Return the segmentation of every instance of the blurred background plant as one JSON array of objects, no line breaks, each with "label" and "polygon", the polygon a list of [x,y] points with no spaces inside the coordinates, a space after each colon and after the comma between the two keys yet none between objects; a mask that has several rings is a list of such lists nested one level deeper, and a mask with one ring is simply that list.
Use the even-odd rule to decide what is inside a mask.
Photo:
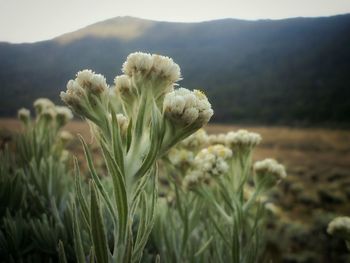
[{"label": "blurred background plant", "polygon": [[58,240],[65,240],[66,250],[71,259],[74,254],[72,239],[72,226],[70,194],[72,190],[72,182],[71,169],[68,161],[70,154],[65,148],[72,138],[71,134],[61,129],[73,116],[70,110],[65,107],[55,106],[50,100],[41,98],[35,101],[35,117],[31,118],[29,110],[20,108],[18,115],[23,127],[23,132],[16,135],[13,145],[7,145],[0,153],[0,241],[0,258],[6,262],[42,262],[57,261],[57,246]]},{"label": "blurred background plant", "polygon": [[[163,197],[160,203],[159,214],[152,235],[149,251],[156,250],[165,262],[251,262],[262,261],[264,250],[264,227],[265,219],[264,196],[285,174],[284,167],[271,160],[262,161],[255,164],[253,173],[251,157],[253,149],[259,144],[261,139],[260,135],[242,130],[222,135],[217,138],[213,135],[209,137],[203,129],[197,132],[180,143],[162,159]],[[216,144],[220,139],[223,144]]]}]

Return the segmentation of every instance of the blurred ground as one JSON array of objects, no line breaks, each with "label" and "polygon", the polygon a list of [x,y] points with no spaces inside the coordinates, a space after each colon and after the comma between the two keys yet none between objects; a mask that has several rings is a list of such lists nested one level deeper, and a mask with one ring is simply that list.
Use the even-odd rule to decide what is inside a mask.
[{"label": "blurred ground", "polygon": [[[252,126],[248,127],[221,125],[210,125],[205,129],[210,133],[223,133],[242,128],[262,134],[263,140],[261,144],[255,151],[254,159],[261,159],[271,157],[276,159],[287,167],[288,178],[277,187],[268,199],[276,205],[273,218],[269,223],[268,235],[269,251],[276,262],[350,262],[344,243],[340,240],[330,237],[326,232],[327,223],[337,215],[350,215],[350,130],[335,130],[315,128],[301,129],[297,128]],[[11,139],[12,131],[20,131],[21,127],[19,122],[13,119],[0,119],[0,143]],[[76,121],[68,124],[65,128],[74,134],[81,133],[86,139],[91,141],[89,126],[83,122]],[[81,155],[81,148],[79,143],[75,142],[72,147],[73,151]]]}]

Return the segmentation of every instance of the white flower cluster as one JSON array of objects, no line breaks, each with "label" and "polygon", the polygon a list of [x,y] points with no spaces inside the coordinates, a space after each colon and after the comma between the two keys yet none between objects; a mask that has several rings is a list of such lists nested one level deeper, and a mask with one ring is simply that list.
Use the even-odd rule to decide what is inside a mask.
[{"label": "white flower cluster", "polygon": [[[64,125],[73,118],[73,115],[70,109],[66,107],[62,106],[57,106],[50,100],[46,98],[38,98],[34,103],[34,107],[36,111],[37,115],[37,118],[43,118],[47,120],[51,120],[55,119],[60,127]],[[24,114],[30,114],[29,110],[27,113],[21,109],[18,114],[19,114],[19,118],[24,117],[23,113]]]},{"label": "white flower cluster", "polygon": [[74,139],[74,136],[69,132],[64,130],[59,133],[59,138],[64,145],[68,143],[70,141]]},{"label": "white flower cluster", "polygon": [[328,225],[327,231],[329,234],[337,236],[349,241],[350,241],[350,217],[337,217],[331,221]]},{"label": "white flower cluster", "polygon": [[90,70],[84,70],[78,72],[75,80],[80,87],[89,91],[93,94],[99,94],[105,91],[108,87],[106,80],[104,76],[100,74],[97,74]]},{"label": "white flower cluster", "polygon": [[178,144],[180,145],[178,146],[191,150],[199,150],[203,148],[208,146],[209,142],[209,139],[207,134],[205,130],[203,129],[199,129],[198,131],[186,138]]},{"label": "white flower cluster", "polygon": [[232,149],[234,149],[237,147],[243,147],[252,148],[259,144],[260,143],[262,139],[260,135],[256,133],[252,132],[248,132],[247,130],[239,130],[236,132],[228,132],[225,139],[225,144]]},{"label": "white flower cluster", "polygon": [[39,98],[34,101],[34,107],[36,111],[37,115],[41,114],[43,111],[54,108],[55,107],[54,103],[50,100],[46,98]]},{"label": "white flower cluster", "polygon": [[209,102],[206,96],[201,92],[197,90],[191,91],[182,87],[167,94],[164,99],[163,108],[165,114],[172,119],[176,120],[180,123],[186,126],[195,123],[202,125],[207,124],[213,114],[213,111]]},{"label": "white flower cluster", "polygon": [[192,190],[196,188],[200,184],[203,179],[203,175],[199,172],[201,171],[193,170],[184,177],[182,184],[184,188],[184,189],[188,190]]},{"label": "white flower cluster", "polygon": [[122,133],[126,133],[129,123],[129,121],[127,117],[122,114],[117,114],[116,117],[117,117],[117,121]]},{"label": "white flower cluster", "polygon": [[277,162],[276,160],[272,159],[264,159],[266,160],[258,161],[255,163],[253,168],[256,175],[256,181],[257,185],[267,189],[272,187],[282,179],[284,179],[287,175],[285,169],[285,167]]},{"label": "white flower cluster", "polygon": [[232,157],[232,151],[226,147],[218,144],[218,145],[209,146],[209,147],[201,150],[196,156],[193,162],[193,169],[184,177],[183,184],[184,188],[190,190],[197,186],[202,182],[210,182],[212,178],[218,177],[228,172],[229,167],[226,161]]},{"label": "white flower cluster", "polygon": [[25,108],[22,108],[18,110],[18,115],[17,113],[19,120],[20,120],[24,123],[28,123],[30,119],[30,112],[29,110]]},{"label": "white flower cluster", "polygon": [[210,145],[220,144],[225,145],[226,143],[226,134],[221,133],[219,134],[213,134],[209,135],[209,141]]},{"label": "white flower cluster", "polygon": [[154,54],[153,55],[146,53],[139,52],[135,52],[128,56],[126,61],[123,65],[122,69],[125,74],[131,77],[136,74],[140,74],[144,76],[148,76],[165,79],[172,83],[174,83],[181,79],[180,67],[174,62],[171,58]]},{"label": "white flower cluster", "polygon": [[218,145],[209,146],[209,147],[202,150],[197,154],[194,160],[194,164],[197,170],[201,171],[204,176],[213,176],[217,177],[227,172],[229,167],[226,160],[232,157],[232,151],[226,147],[218,144]]},{"label": "white flower cluster", "polygon": [[171,163],[176,166],[184,167],[188,166],[192,163],[194,159],[194,155],[193,152],[183,149],[172,148],[168,153],[168,158]]},{"label": "white flower cluster", "polygon": [[61,92],[60,95],[61,99],[68,105],[72,107],[75,111],[79,107],[81,107],[81,104],[84,97],[91,94],[98,96],[103,92],[107,91],[108,87],[105,77],[100,74],[97,74],[90,70],[84,70],[78,72],[75,80],[70,80],[67,84],[67,92]]},{"label": "white flower cluster", "polygon": [[116,76],[114,80],[115,88],[118,91],[123,94],[127,94],[131,92],[131,81],[129,77],[130,76],[124,75],[119,75],[121,76]]},{"label": "white flower cluster", "polygon": [[56,106],[55,108],[57,121],[63,126],[64,125],[70,121],[73,117],[73,115],[70,109],[66,107],[60,106]]}]

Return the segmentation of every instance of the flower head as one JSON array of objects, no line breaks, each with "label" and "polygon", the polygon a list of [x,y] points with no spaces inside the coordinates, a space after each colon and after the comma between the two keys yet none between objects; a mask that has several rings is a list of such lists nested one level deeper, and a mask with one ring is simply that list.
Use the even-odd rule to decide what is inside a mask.
[{"label": "flower head", "polygon": [[209,102],[206,96],[202,93],[198,91],[191,91],[184,88],[180,88],[169,93],[165,95],[163,106],[163,110],[166,116],[173,120],[181,125],[186,126],[191,124],[195,124],[200,127],[206,124],[210,119],[213,114],[213,111]]},{"label": "flower head", "polygon": [[73,115],[70,109],[66,107],[62,106],[57,106],[55,107],[56,115],[56,119],[60,127],[63,126],[70,121],[73,117]]},{"label": "flower head", "polygon": [[30,120],[30,112],[29,110],[25,108],[22,108],[18,110],[18,116],[19,120],[23,122],[24,124],[28,124],[28,123]]},{"label": "flower head", "polygon": [[54,103],[50,100],[46,98],[38,98],[38,99],[34,101],[34,107],[36,111],[37,115],[39,115],[45,110],[50,108],[54,108],[55,107]]},{"label": "flower head", "polygon": [[232,151],[226,147],[222,145],[215,145],[201,150],[195,157],[194,162],[195,170],[200,171],[202,175],[205,179],[209,179],[212,177],[217,177],[224,174],[228,171],[229,167],[226,161],[232,157]]},{"label": "flower head", "polygon": [[107,105],[105,99],[108,93],[108,86],[105,79],[101,74],[97,74],[90,70],[84,70],[78,72],[75,80],[70,80],[67,84],[67,88],[66,92],[61,92],[60,96],[63,101],[75,112],[80,115],[89,119],[96,123],[100,121],[104,118],[103,114]]},{"label": "flower head", "polygon": [[79,71],[76,76],[76,80],[75,80],[80,86],[81,87],[87,91],[91,92],[93,94],[97,95],[105,91],[108,87],[106,80],[104,76],[100,74],[97,74],[90,70],[82,70],[84,71]]},{"label": "flower head", "polygon": [[262,137],[258,134],[253,132],[249,132],[246,130],[239,130],[236,132],[231,132],[227,133],[225,140],[225,144],[232,149],[242,148],[246,148],[251,149],[258,145],[261,141]]},{"label": "flower head", "polygon": [[72,134],[69,132],[64,130],[59,133],[59,138],[60,140],[64,145],[73,140],[74,138]]},{"label": "flower head", "polygon": [[226,134],[221,133],[219,134],[213,134],[209,135],[209,144],[211,145],[220,144],[225,145],[226,143]]},{"label": "flower head", "polygon": [[181,149],[173,148],[169,151],[168,156],[168,158],[171,163],[176,166],[181,167],[188,167],[192,163],[194,158],[194,154],[192,152],[185,149]]},{"label": "flower head", "polygon": [[208,136],[205,130],[204,129],[200,129],[179,143],[179,146],[182,147],[186,149],[197,151],[207,146],[208,146],[209,140]]},{"label": "flower head", "polygon": [[122,72],[130,77],[145,77],[152,78],[156,80],[165,80],[169,83],[174,83],[179,80],[181,75],[180,68],[172,59],[168,57],[155,54],[151,55],[151,54],[139,52],[136,52],[129,55],[126,61],[123,65]]},{"label": "flower head", "polygon": [[192,171],[183,178],[182,184],[184,188],[185,189],[189,191],[194,189],[200,185],[202,178],[202,176],[199,171],[193,170],[195,171]]},{"label": "flower head", "polygon": [[256,181],[257,185],[262,187],[266,189],[265,190],[272,187],[287,176],[285,169],[285,167],[277,162],[276,160],[272,159],[266,159],[262,161],[257,161],[254,165],[254,171],[256,175]]},{"label": "flower head", "polygon": [[116,115],[118,124],[121,130],[121,133],[124,134],[125,134],[128,128],[129,122],[128,118],[124,115],[119,113],[119,114]]},{"label": "flower head", "polygon": [[181,79],[180,67],[170,58],[166,56],[162,56],[155,54],[152,55],[153,63],[153,73],[157,78],[166,79],[171,83],[175,83]]},{"label": "flower head", "polygon": [[327,232],[331,235],[337,236],[344,239],[348,241],[350,241],[350,217],[337,217],[331,221],[328,225]]},{"label": "flower head", "polygon": [[123,73],[131,77],[137,73],[145,75],[150,71],[153,65],[153,59],[151,54],[140,52],[136,52],[128,55],[126,62],[123,65],[122,69]]}]

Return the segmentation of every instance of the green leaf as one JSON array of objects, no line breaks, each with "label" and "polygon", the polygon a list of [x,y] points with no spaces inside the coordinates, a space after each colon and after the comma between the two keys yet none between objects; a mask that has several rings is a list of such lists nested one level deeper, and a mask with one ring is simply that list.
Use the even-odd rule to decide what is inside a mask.
[{"label": "green leaf", "polygon": [[136,172],[135,177],[139,177],[145,175],[147,172],[152,166],[156,160],[157,157],[163,140],[164,134],[164,129],[162,123],[160,122],[161,118],[161,115],[155,102],[153,101],[152,113],[152,117],[150,138],[151,142],[149,151],[146,157],[138,171]]},{"label": "green leaf", "polygon": [[[152,230],[156,216],[156,209],[158,198],[158,166],[154,170],[154,174],[152,177],[152,192],[150,208],[148,208],[147,196],[145,192],[141,197],[144,196],[143,200],[141,202],[143,211],[140,219],[142,226],[140,224],[141,231],[140,228],[137,236],[133,253],[133,262],[137,261],[141,259],[143,250],[148,240],[148,238]],[[139,236],[139,231],[140,233],[140,239]]]},{"label": "green leaf", "polygon": [[213,236],[211,236],[200,249],[196,252],[194,256],[196,257],[198,256],[205,251],[205,250],[209,245],[213,239]]},{"label": "green leaf", "polygon": [[119,241],[124,242],[126,233],[128,213],[128,202],[127,197],[126,188],[123,175],[122,175],[117,163],[116,162],[108,149],[108,147],[101,142],[101,147],[103,151],[104,157],[106,161],[108,170],[112,178],[113,183],[114,195],[118,213],[118,223]]},{"label": "green leaf", "polygon": [[142,137],[145,114],[147,102],[147,97],[143,92],[139,101],[140,101],[138,113],[136,119],[134,134],[133,138],[137,140],[138,139]]},{"label": "green leaf", "polygon": [[132,123],[132,118],[130,117],[127,131],[126,142],[126,152],[128,152],[130,148],[130,146],[132,142],[132,130],[133,124],[132,126],[133,121]]},{"label": "green leaf", "polygon": [[114,155],[122,173],[123,175],[124,173],[124,161],[123,146],[120,132],[120,128],[117,120],[116,115],[113,109],[111,109],[112,121],[112,142]]},{"label": "green leaf", "polygon": [[62,263],[67,263],[67,260],[64,248],[63,242],[60,239],[58,245],[58,250],[59,262]]},{"label": "green leaf", "polygon": [[101,212],[100,202],[98,196],[97,190],[95,185],[93,182],[90,184],[91,198],[91,229],[93,241],[93,245],[96,257],[98,263],[108,263],[108,251],[107,240],[103,218]]},{"label": "green leaf", "polygon": [[75,179],[75,183],[76,197],[82,211],[84,222],[89,229],[89,232],[91,228],[90,223],[90,215],[88,207],[87,202],[83,193],[81,186],[80,177],[80,173],[79,168],[78,161],[76,157],[74,157],[74,163]]},{"label": "green leaf", "polygon": [[82,137],[82,136],[79,135],[79,139],[80,139],[83,146],[86,159],[87,159],[88,165],[89,170],[93,180],[98,189],[106,203],[108,209],[112,216],[115,226],[117,226],[117,219],[115,216],[115,212],[111,201],[107,192],[104,188],[100,179],[94,167],[91,154],[89,150],[87,145]]},{"label": "green leaf", "polygon": [[83,248],[81,236],[80,232],[81,230],[79,221],[78,216],[78,212],[75,203],[73,203],[73,217],[74,215],[73,222],[73,230],[74,242],[74,246],[76,257],[77,262],[80,263],[86,263],[84,250]]}]

